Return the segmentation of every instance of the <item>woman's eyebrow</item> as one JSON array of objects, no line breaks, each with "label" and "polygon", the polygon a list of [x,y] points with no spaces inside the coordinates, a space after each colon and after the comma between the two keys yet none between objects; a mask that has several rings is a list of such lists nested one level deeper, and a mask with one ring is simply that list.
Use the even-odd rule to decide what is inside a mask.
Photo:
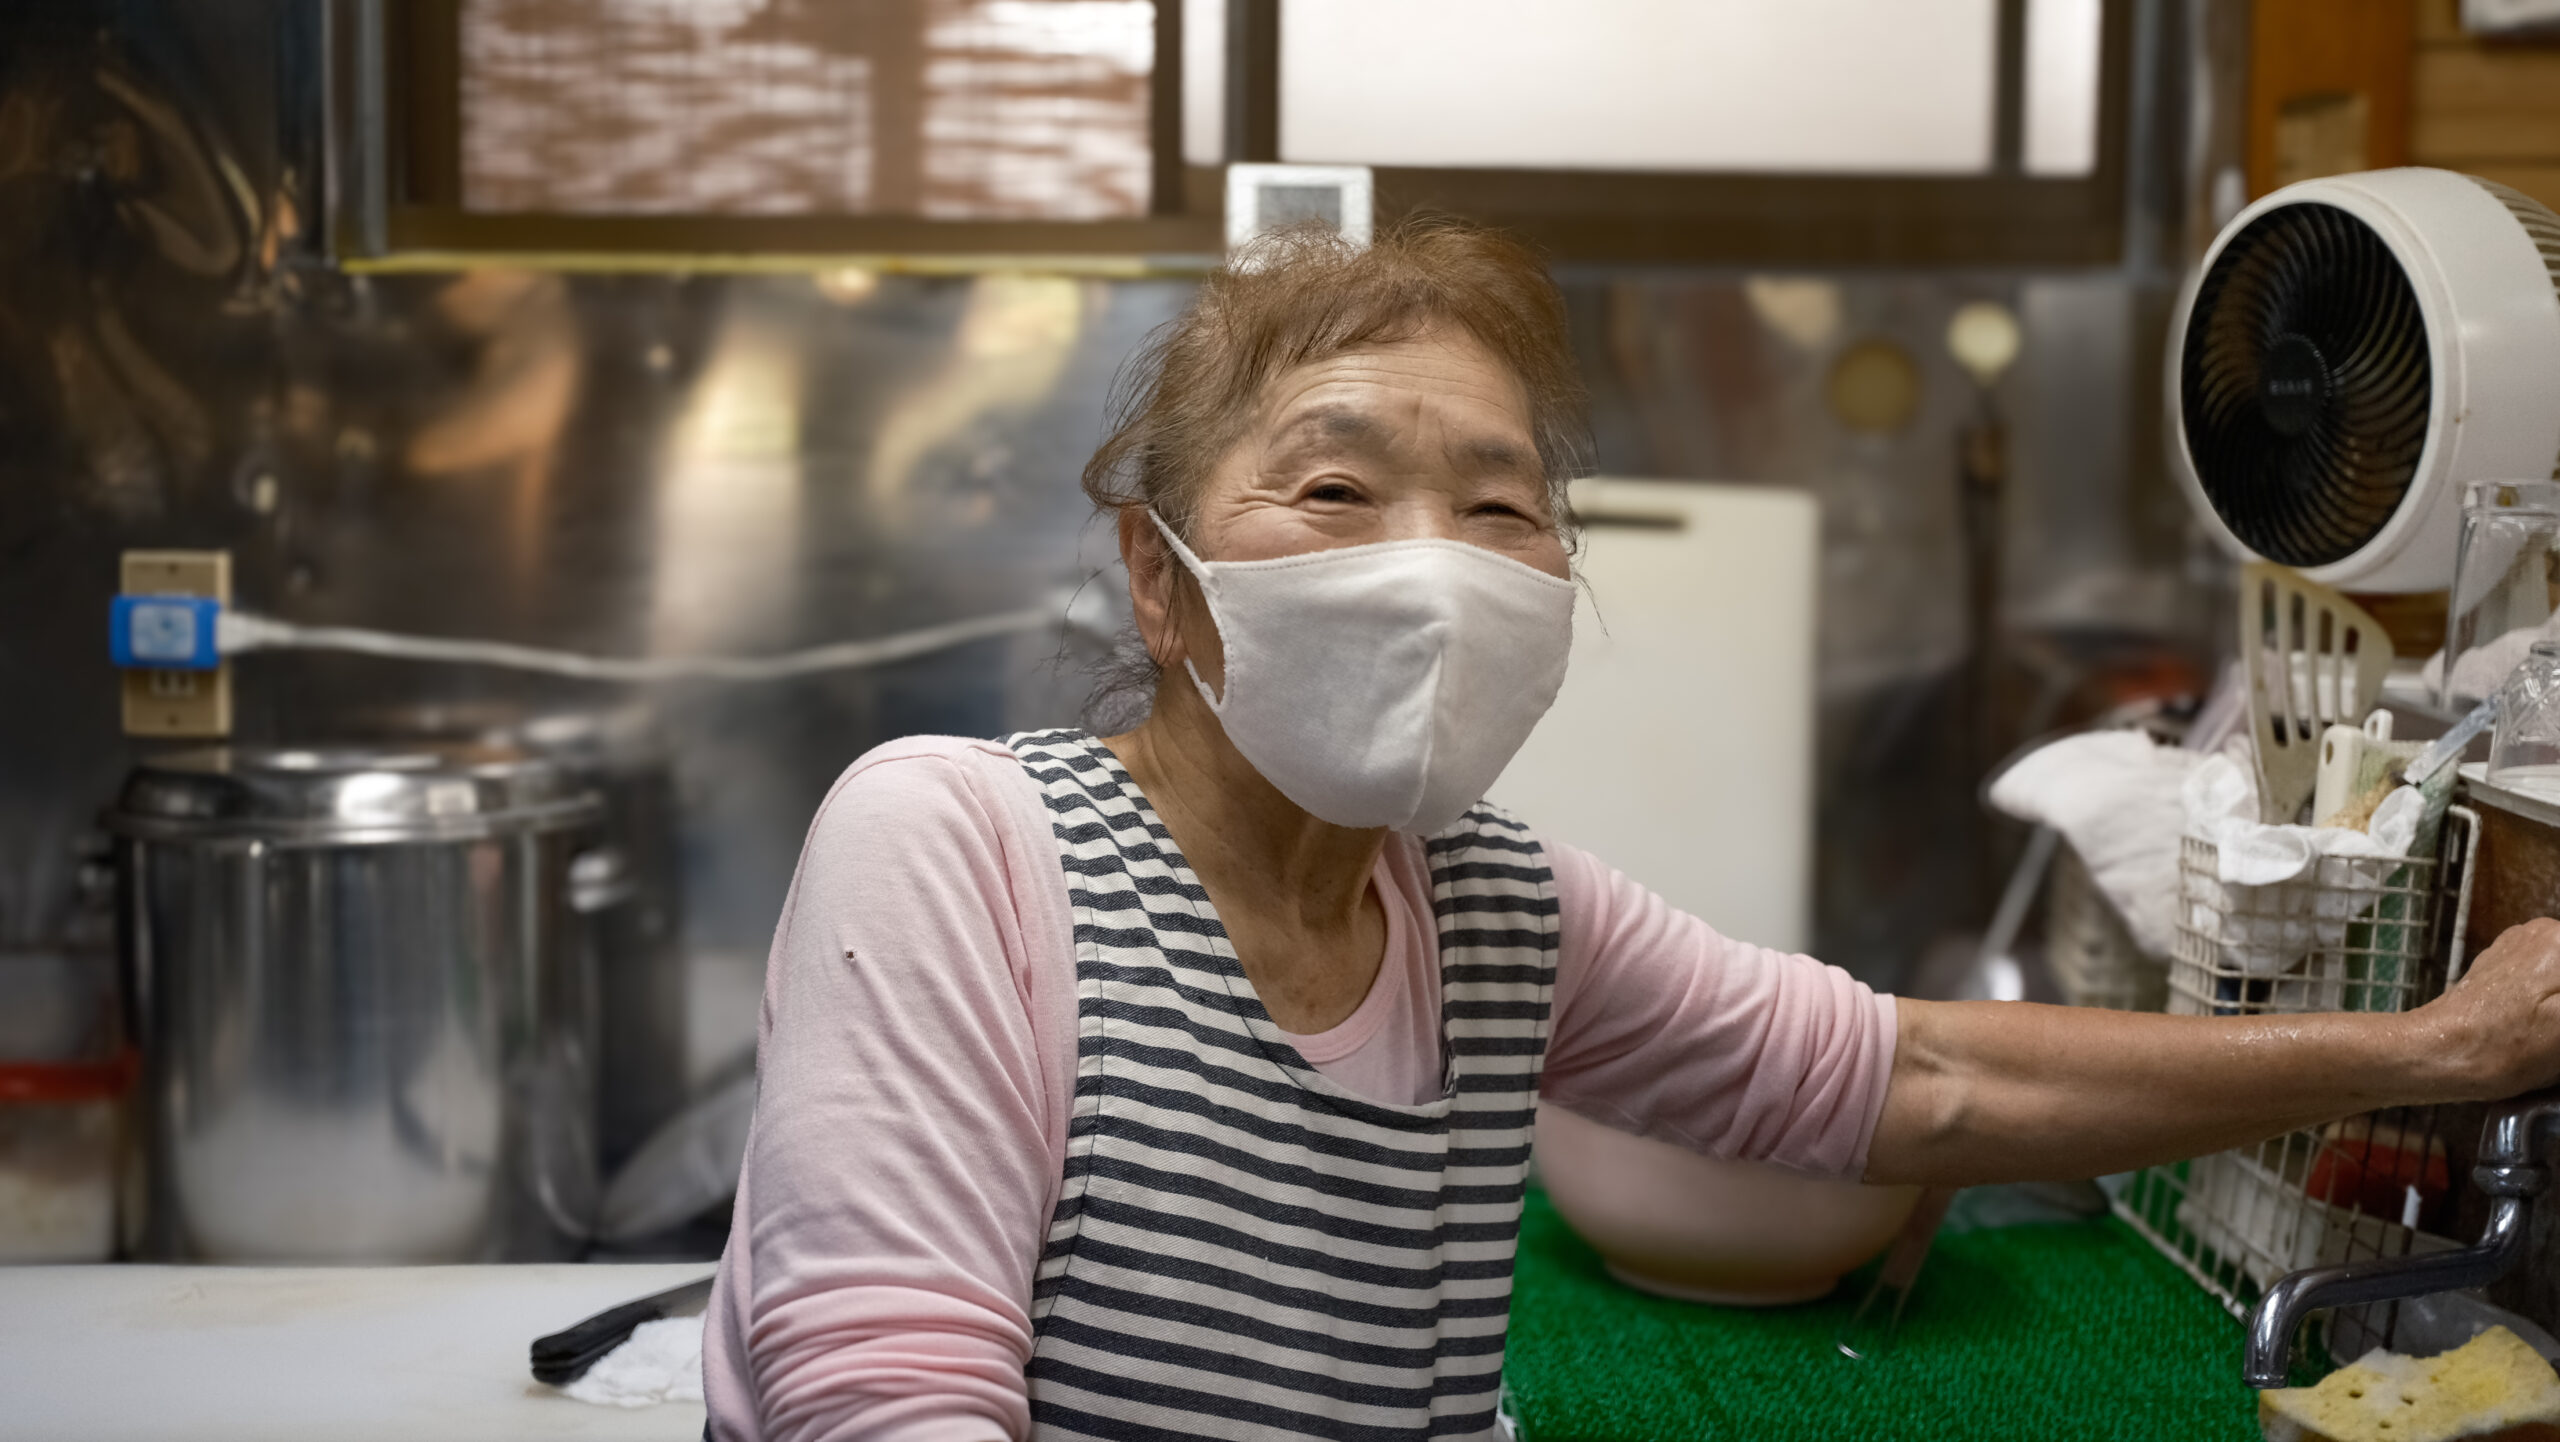
[{"label": "woman's eyebrow", "polygon": [[[1396,440],[1387,424],[1372,413],[1352,405],[1329,403],[1314,406],[1289,418],[1279,429],[1274,443],[1281,448],[1339,446],[1369,453],[1385,452]],[[1544,474],[1532,450],[1500,435],[1480,433],[1452,441],[1447,451],[1468,474]]]},{"label": "woman's eyebrow", "polygon": [[1300,432],[1313,431],[1320,439],[1358,444],[1374,445],[1383,439],[1383,426],[1377,418],[1362,410],[1343,404],[1327,404],[1314,407],[1291,418],[1281,430],[1281,439],[1296,440]]},{"label": "woman's eyebrow", "polygon": [[1292,464],[1316,462],[1328,457],[1345,456],[1379,459],[1392,449],[1396,440],[1383,420],[1363,410],[1347,405],[1327,404],[1292,415],[1278,426],[1267,445],[1266,456]]},{"label": "woman's eyebrow", "polygon": [[1499,437],[1479,435],[1462,439],[1456,446],[1462,460],[1472,471],[1479,473],[1494,472],[1530,473],[1540,469],[1531,452],[1508,440]]}]

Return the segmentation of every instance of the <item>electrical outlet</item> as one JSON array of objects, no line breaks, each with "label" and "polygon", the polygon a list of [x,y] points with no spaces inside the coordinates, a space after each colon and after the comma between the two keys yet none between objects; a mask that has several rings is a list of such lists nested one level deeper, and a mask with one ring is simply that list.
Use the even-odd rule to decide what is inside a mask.
[{"label": "electrical outlet", "polygon": [[[129,669],[123,672],[123,729],[128,735],[164,737],[227,737],[232,727],[231,667],[227,661],[212,670]],[[120,592],[127,595],[175,595],[205,597],[227,605],[231,599],[230,553],[223,551],[130,551],[121,558]]]}]

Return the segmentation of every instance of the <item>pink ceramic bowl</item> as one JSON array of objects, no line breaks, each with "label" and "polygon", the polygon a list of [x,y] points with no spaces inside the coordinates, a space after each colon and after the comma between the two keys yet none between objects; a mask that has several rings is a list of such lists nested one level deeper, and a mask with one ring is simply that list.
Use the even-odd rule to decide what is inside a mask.
[{"label": "pink ceramic bowl", "polygon": [[1540,1180],[1559,1213],[1600,1253],[1611,1274],[1633,1288],[1686,1300],[1740,1306],[1773,1306],[1813,1300],[1830,1292],[1844,1274],[1871,1258],[1890,1241],[1916,1202],[1920,1189],[1813,1180],[1760,1164],[1712,1160],[1668,1144],[1632,1137],[1550,1105],[1540,1108],[1535,1147]]}]

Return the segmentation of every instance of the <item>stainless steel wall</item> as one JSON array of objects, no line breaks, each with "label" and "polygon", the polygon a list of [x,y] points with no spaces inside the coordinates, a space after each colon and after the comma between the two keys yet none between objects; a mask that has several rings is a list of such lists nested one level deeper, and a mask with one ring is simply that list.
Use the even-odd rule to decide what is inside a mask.
[{"label": "stainless steel wall", "polygon": [[[1979,922],[2004,837],[1988,834],[1963,736],[1968,635],[1957,453],[1964,428],[1991,419],[2007,432],[2009,475],[1999,526],[2002,618],[2021,638],[2004,648],[1994,725],[2002,747],[2073,715],[2074,693],[2129,650],[2192,648],[2203,624],[2194,589],[2181,579],[2185,535],[2177,514],[2161,527],[2155,385],[2160,287],[2133,275],[1880,274],[1568,277],[1594,396],[1601,468],[1612,474],[1678,476],[1800,485],[1822,502],[1815,950],[1881,985],[1901,981],[1935,937]],[[1843,350],[1866,341],[1890,344],[1918,366],[1919,402],[1907,425],[1879,433],[1844,426],[1829,402],[1829,376]],[[1949,355],[1945,335],[1956,309],[1975,300],[2010,306],[2024,329],[2019,358],[1987,393]]]},{"label": "stainless steel wall", "polygon": [[[197,5],[45,1],[0,16],[0,947],[40,943],[74,925],[76,843],[131,758],[99,632],[123,547],[231,547],[243,605],[294,619],[624,653],[759,652],[1017,606],[1084,578],[1104,543],[1075,488],[1121,358],[1186,301],[1184,283],[1043,277],[344,275],[315,262],[314,13],[293,0]],[[1603,273],[1564,277],[1595,390],[1602,465],[1612,473],[1784,482],[1815,490],[1826,508],[1819,943],[1833,958],[1886,982],[1967,905],[1946,840],[1970,828],[1971,784],[1948,748],[1950,684],[1964,650],[1954,482],[1956,431],[1981,402],[1943,348],[1946,320],[1965,299],[2000,298],[2024,317],[2027,350],[1993,399],[2013,430],[2008,609],[2016,618],[2177,626],[2176,539],[2161,533],[2150,344],[2166,282],[2157,266],[2085,275]],[[884,670],[750,689],[670,688],[648,695],[677,753],[690,932],[698,948],[759,957],[807,819],[831,777],[869,745],[904,732],[987,733],[1074,717],[1084,684],[1054,636],[983,644]],[[277,654],[239,663],[242,736],[307,740],[389,706],[499,702],[549,708],[623,703],[626,693],[479,669]],[[1823,380],[1842,346],[1872,336],[1898,343],[1921,367],[1919,411],[1891,435],[1850,432],[1829,413]]]}]

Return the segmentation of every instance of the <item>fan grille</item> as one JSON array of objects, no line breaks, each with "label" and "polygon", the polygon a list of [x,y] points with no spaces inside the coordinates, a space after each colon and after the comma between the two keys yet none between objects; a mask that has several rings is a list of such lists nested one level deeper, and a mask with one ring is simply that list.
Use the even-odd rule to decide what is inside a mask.
[{"label": "fan grille", "polygon": [[2257,217],[2225,246],[2201,282],[2186,331],[2181,367],[2181,400],[2190,453],[2205,496],[2234,536],[2256,553],[2289,566],[2321,566],[2345,559],[2378,535],[2408,492],[2427,438],[2432,386],[2428,332],[2414,291],[2390,246],[2364,222],[2334,205],[2303,203],[2278,207]]}]

